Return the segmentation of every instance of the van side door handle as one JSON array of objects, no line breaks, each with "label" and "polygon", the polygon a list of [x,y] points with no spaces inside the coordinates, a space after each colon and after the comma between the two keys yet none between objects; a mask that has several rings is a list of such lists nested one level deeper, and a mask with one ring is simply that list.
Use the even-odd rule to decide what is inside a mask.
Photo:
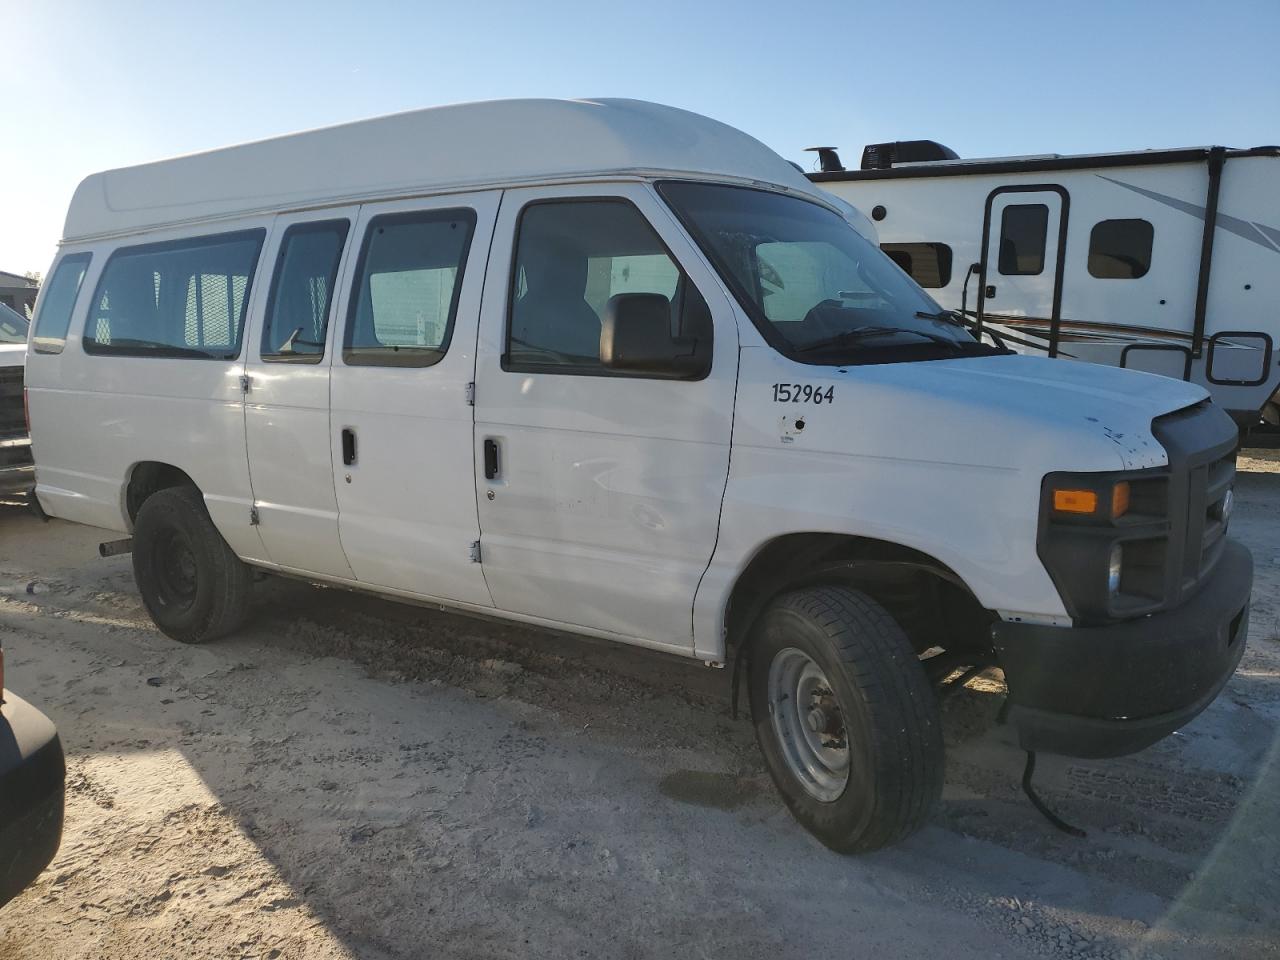
[{"label": "van side door handle", "polygon": [[356,440],[354,432],[351,428],[343,428],[341,432],[342,451],[343,463],[348,466],[355,464],[356,460]]},{"label": "van side door handle", "polygon": [[487,437],[484,441],[484,475],[487,480],[493,480],[497,478],[499,471],[499,450],[497,440]]}]

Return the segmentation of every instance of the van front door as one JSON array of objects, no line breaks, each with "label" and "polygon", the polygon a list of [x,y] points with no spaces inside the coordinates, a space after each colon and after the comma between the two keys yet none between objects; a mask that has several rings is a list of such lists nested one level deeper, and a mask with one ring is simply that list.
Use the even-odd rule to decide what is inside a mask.
[{"label": "van front door", "polygon": [[999,187],[988,196],[983,228],[983,250],[977,308],[980,320],[1008,337],[1011,346],[1022,352],[1059,355],[1062,288],[1069,198],[1065,189],[1056,185]]},{"label": "van front door", "polygon": [[475,366],[476,327],[485,265],[500,195],[495,192],[363,206],[352,236],[359,252],[339,307],[344,333],[336,345],[331,381],[331,445],[342,545],[354,575],[361,582],[414,595],[491,607],[475,544],[479,539],[472,451],[473,421],[470,398]]},{"label": "van front door", "polygon": [[[737,332],[728,300],[713,275],[650,188],[640,183],[608,186],[521,189],[505,192],[491,256],[482,317],[476,388],[476,457],[484,571],[497,608],[551,623],[563,623],[632,642],[690,652],[694,594],[714,549],[728,466],[737,369]],[[697,369],[667,378],[606,368],[600,361],[601,321],[609,304],[628,294],[642,294],[650,309],[662,296],[673,331],[701,359]]]}]

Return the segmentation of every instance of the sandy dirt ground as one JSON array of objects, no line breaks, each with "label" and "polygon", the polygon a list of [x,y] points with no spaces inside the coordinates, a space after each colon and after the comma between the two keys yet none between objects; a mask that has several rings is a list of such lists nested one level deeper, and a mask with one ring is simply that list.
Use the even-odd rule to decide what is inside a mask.
[{"label": "sandy dirt ground", "polygon": [[232,639],[186,648],[158,634],[141,610],[127,558],[97,559],[102,532],[57,522],[42,525],[17,505],[0,506],[0,623],[11,685],[57,721],[69,756],[67,827],[59,856],[36,884],[0,912],[1,960],[180,958],[900,958],[1246,958],[1280,956],[1280,465],[1270,453],[1242,459],[1234,533],[1252,548],[1258,567],[1248,654],[1224,695],[1187,729],[1135,757],[1094,763],[1042,757],[1037,783],[1050,804],[1090,834],[1083,841],[1054,831],[1020,795],[1021,754],[994,720],[1002,697],[998,673],[978,678],[944,705],[949,767],[943,804],[928,828],[896,848],[857,859],[830,854],[791,821],[772,791],[746,721],[730,720],[724,673],[647,653],[518,629],[281,580],[260,584],[255,621]]}]

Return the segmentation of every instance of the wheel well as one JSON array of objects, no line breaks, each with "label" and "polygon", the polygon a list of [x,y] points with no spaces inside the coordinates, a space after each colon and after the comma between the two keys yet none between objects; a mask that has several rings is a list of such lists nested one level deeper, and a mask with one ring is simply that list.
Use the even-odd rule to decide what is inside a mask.
[{"label": "wheel well", "polygon": [[858,588],[886,608],[903,629],[919,654],[938,646],[950,651],[990,651],[991,643],[990,627],[995,615],[983,607],[957,574],[944,564],[921,551],[884,541],[845,535],[808,533],[782,536],[764,545],[738,578],[731,593],[726,616],[727,642],[733,659],[748,639],[755,619],[773,598],[790,589],[823,583],[838,583]]},{"label": "wheel well", "polygon": [[135,521],[139,510],[146,499],[160,490],[178,486],[196,486],[188,474],[175,466],[161,462],[147,461],[135,464],[130,473],[130,478],[126,488],[125,503],[130,522]]}]

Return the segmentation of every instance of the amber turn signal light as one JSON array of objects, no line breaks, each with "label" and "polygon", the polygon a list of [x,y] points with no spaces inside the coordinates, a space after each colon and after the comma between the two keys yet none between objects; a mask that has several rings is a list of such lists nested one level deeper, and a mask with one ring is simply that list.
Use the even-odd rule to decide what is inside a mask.
[{"label": "amber turn signal light", "polygon": [[1130,484],[1126,481],[1120,481],[1113,487],[1111,502],[1111,515],[1113,519],[1121,517],[1130,509]]},{"label": "amber turn signal light", "polygon": [[1098,497],[1095,491],[1079,489],[1054,489],[1053,494],[1053,507],[1056,512],[1089,515],[1096,513],[1098,505]]}]

